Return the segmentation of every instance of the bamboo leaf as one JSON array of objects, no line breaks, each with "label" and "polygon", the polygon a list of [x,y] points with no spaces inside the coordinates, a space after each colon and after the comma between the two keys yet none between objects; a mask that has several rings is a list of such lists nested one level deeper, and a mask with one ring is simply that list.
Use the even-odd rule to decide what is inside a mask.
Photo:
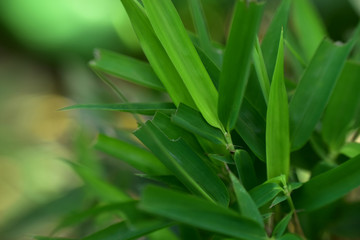
[{"label": "bamboo leaf", "polygon": [[345,145],[341,148],[340,152],[348,157],[352,158],[355,157],[360,154],[360,143],[352,142]]},{"label": "bamboo leaf", "polygon": [[34,239],[39,240],[74,240],[76,239],[66,238],[50,237],[36,236],[35,236]]},{"label": "bamboo leaf", "polygon": [[316,176],[307,182],[300,188],[293,192],[294,203],[297,209],[301,209],[309,211],[314,210],[321,207],[326,205],[342,197],[350,191],[360,185],[360,154],[335,168]]},{"label": "bamboo leaf", "polygon": [[303,51],[306,55],[307,60],[311,59],[315,53],[317,49],[327,34],[326,33],[325,27],[318,13],[310,0],[303,0],[301,1],[294,1],[293,6],[293,15],[292,13],[293,18],[294,28],[296,34]]},{"label": "bamboo leaf", "polygon": [[130,227],[124,222],[114,224],[104,229],[90,235],[84,238],[81,239],[85,240],[127,240],[136,239],[142,236],[146,235],[150,233],[169,226],[171,224],[167,222],[155,221],[151,222],[150,222],[143,226],[138,228]]},{"label": "bamboo leaf", "polygon": [[328,40],[324,40],[319,47],[304,73],[298,85],[295,93],[289,105],[290,121],[290,135],[292,150],[296,150],[302,147],[310,137],[312,132],[320,118],[330,97],[337,80],[345,64],[347,57],[360,35],[360,24],[357,28],[353,37],[347,44],[341,46],[334,44]]},{"label": "bamboo leaf", "polygon": [[267,238],[264,230],[258,223],[239,215],[235,212],[231,210],[214,204],[199,198],[182,193],[153,186],[148,186],[144,191],[140,204],[140,208],[146,211],[181,222],[186,224],[226,235],[243,239],[256,240],[263,240]]},{"label": "bamboo leaf", "polygon": [[[357,111],[360,107],[360,96],[358,87],[360,82],[359,80],[360,72],[360,64],[355,62],[347,62],[338,80],[323,117],[322,126],[322,136],[324,140],[330,147],[334,151],[338,151],[345,142],[347,136],[355,120]],[[341,114],[339,114],[339,109],[341,109]]]},{"label": "bamboo leaf", "polygon": [[162,112],[168,114],[175,112],[176,108],[174,104],[172,103],[119,103],[115,104],[78,104],[70,106],[60,109],[61,110],[84,109],[94,110],[117,111],[135,113],[146,115],[153,115],[157,112]]},{"label": "bamboo leaf", "polygon": [[286,234],[280,238],[278,239],[281,240],[301,240],[304,238],[301,238],[301,237],[294,234],[287,233],[289,234]]},{"label": "bamboo leaf", "polygon": [[229,37],[224,56],[224,61],[219,84],[219,99],[218,110],[220,120],[228,131],[234,128],[237,120],[247,84],[250,67],[253,48],[263,12],[263,3],[258,3],[252,0],[250,3],[243,1],[237,1],[234,15]]},{"label": "bamboo leaf", "polygon": [[239,116],[237,121],[235,130],[236,130],[246,143],[254,154],[264,162],[266,158],[265,145],[265,141],[266,123],[264,119],[254,107],[245,99],[244,99]]},{"label": "bamboo leaf", "polygon": [[292,4],[292,0],[283,0],[277,10],[270,24],[262,41],[261,45],[262,55],[263,55],[266,68],[266,72],[269,74],[268,77],[271,81],[273,74],[278,53],[278,44],[280,40],[280,36],[283,28],[286,34],[289,13],[291,4]]},{"label": "bamboo leaf", "polygon": [[143,8],[136,0],[121,0],[122,3],[130,19],[141,46],[154,71],[166,89],[176,106],[181,102],[193,107],[196,107],[191,97],[182,80],[161,44],[155,33]]},{"label": "bamboo leaf", "polygon": [[291,212],[285,216],[275,227],[272,234],[272,237],[279,238],[283,235],[286,230],[287,227],[292,217],[293,213]]},{"label": "bamboo leaf", "polygon": [[276,183],[270,182],[266,182],[250,190],[249,193],[259,209],[261,207],[264,205],[274,199],[279,193],[283,191],[281,187]]},{"label": "bamboo leaf", "polygon": [[248,153],[244,150],[236,150],[235,152],[234,159],[237,169],[239,177],[239,178],[244,186],[247,190],[251,189],[257,185],[258,181],[255,171],[254,165],[253,161]]},{"label": "bamboo leaf", "polygon": [[270,179],[282,175],[288,176],[289,172],[290,158],[289,124],[289,115],[287,94],[284,82],[284,52],[283,33],[281,32],[278,55],[277,59],[270,91],[267,115],[266,128],[266,153],[267,175],[268,179]]},{"label": "bamboo leaf", "polygon": [[197,53],[195,48],[191,42],[176,10],[171,1],[172,0],[159,0],[155,1],[149,0],[144,0],[143,2],[147,11],[151,23],[160,41],[178,72],[191,95],[197,107],[210,125],[222,129],[224,129],[218,119],[217,112],[217,108],[218,94],[208,74]]},{"label": "bamboo leaf", "polygon": [[209,125],[202,116],[199,112],[185,105],[180,104],[176,112],[172,117],[172,121],[179,126],[191,132],[218,144],[226,144],[224,136],[220,130]]},{"label": "bamboo leaf", "polygon": [[158,158],[189,190],[202,197],[213,202],[217,202],[226,206],[229,201],[229,196],[226,188],[224,184],[212,170],[203,160],[183,139],[171,140],[161,132],[162,131],[151,122],[149,121],[134,133]]},{"label": "bamboo leaf", "polygon": [[233,186],[237,200],[238,205],[241,215],[242,215],[247,218],[251,219],[258,223],[260,226],[264,227],[264,224],[263,219],[255,203],[252,199],[251,197],[244,187],[235,176],[234,174],[230,172],[230,176]]},{"label": "bamboo leaf", "polygon": [[265,102],[267,103],[268,101],[270,89],[270,82],[266,68],[265,63],[259,41],[257,37],[255,44],[255,48],[253,52],[253,61],[256,72],[258,79],[264,98]]},{"label": "bamboo leaf", "polygon": [[130,82],[161,91],[166,91],[163,85],[156,75],[151,67],[148,63],[120,54],[106,50],[101,49],[97,49],[94,54],[96,58],[89,63],[92,68],[111,75],[125,80]]},{"label": "bamboo leaf", "polygon": [[137,169],[147,174],[154,175],[166,175],[170,174],[169,170],[151,153],[141,148],[137,147],[133,145],[117,139],[106,136],[102,134],[99,134],[96,143],[94,147],[99,150],[117,158],[127,163]]}]

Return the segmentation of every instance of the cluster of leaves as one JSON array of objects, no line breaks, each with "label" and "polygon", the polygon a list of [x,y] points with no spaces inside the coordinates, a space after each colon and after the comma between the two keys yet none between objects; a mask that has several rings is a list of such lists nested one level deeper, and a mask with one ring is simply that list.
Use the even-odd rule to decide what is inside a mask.
[{"label": "cluster of leaves", "polygon": [[[103,180],[85,161],[79,163],[69,162],[101,201],[98,205],[64,220],[59,228],[75,224],[105,212],[115,215],[121,220],[100,231],[83,238],[87,240],[103,239],[135,239],[146,235],[148,239],[246,239],[250,240],[281,239],[322,239],[325,234],[359,236],[359,228],[353,228],[350,222],[360,218],[351,213],[359,209],[359,202],[346,202],[344,196],[360,185],[360,144],[354,142],[359,133],[360,113],[360,96],[357,88],[360,74],[356,44],[360,36],[360,27],[356,28],[351,39],[345,44],[334,43],[326,38],[326,32],[312,5],[306,0],[297,1],[282,0],[261,43],[257,36],[266,3],[254,1],[236,1],[229,35],[226,46],[211,41],[199,0],[189,0],[197,35],[187,32],[171,0],[121,0],[130,18],[144,53],[149,63],[105,50],[99,50],[90,65],[98,75],[116,91],[125,102],[111,105],[75,105],[65,109],[83,108],[132,112],[140,125],[134,134],[147,149],[128,139],[123,140],[100,134],[95,145],[96,149],[120,159],[143,173],[139,176],[160,184],[147,184],[139,198]],[[166,91],[173,102],[149,103],[129,103],[108,78],[107,74],[159,91]],[[292,28],[288,30],[289,12],[293,4]],[[151,120],[143,122],[141,115],[151,115]],[[58,239],[38,236],[37,239]],[[333,219],[340,212],[339,221]],[[288,66],[284,70],[284,58]]]}]

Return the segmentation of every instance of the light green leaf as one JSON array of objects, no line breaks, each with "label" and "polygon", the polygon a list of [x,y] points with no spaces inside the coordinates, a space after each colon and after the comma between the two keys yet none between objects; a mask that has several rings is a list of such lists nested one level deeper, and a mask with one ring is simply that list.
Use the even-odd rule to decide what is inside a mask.
[{"label": "light green leaf", "polygon": [[[292,0],[282,0],[280,5],[277,10],[263,39],[261,45],[262,55],[263,55],[266,68],[268,74],[268,78],[272,78],[278,53],[278,44],[280,40],[280,36],[283,28],[286,34],[287,28],[288,19],[291,3],[292,5]],[[297,1],[299,0],[294,0]]]},{"label": "light green leaf", "polygon": [[94,146],[97,149],[108,154],[117,158],[127,163],[133,167],[147,174],[154,175],[169,175],[170,171],[151,153],[141,148],[137,147],[133,145],[117,139],[106,136],[100,133]]},{"label": "light green leaf", "polygon": [[149,0],[144,0],[143,2],[147,11],[151,23],[159,39],[172,62],[177,70],[197,107],[210,125],[218,128],[223,129],[217,115],[217,108],[218,94],[204,66],[201,61],[199,56],[188,35],[175,8],[170,0],[159,0],[155,1]]},{"label": "light green leaf", "polygon": [[353,37],[347,44],[341,46],[337,44],[334,44],[328,40],[323,41],[303,74],[295,93],[289,105],[290,121],[290,130],[292,150],[296,150],[302,147],[310,137],[326,106],[338,78],[345,64],[347,57],[360,35],[360,24],[357,28]]},{"label": "light green leaf", "polygon": [[[355,62],[347,62],[338,80],[323,117],[322,126],[322,136],[325,142],[329,145],[332,150],[337,152],[345,142],[346,138],[350,131],[355,120],[358,109],[360,109],[360,96],[359,92],[360,80],[360,64]],[[341,115],[339,111],[341,108]]]},{"label": "light green leaf", "polygon": [[264,205],[274,199],[279,193],[283,191],[283,189],[276,183],[270,182],[266,182],[249,191],[249,193],[259,209],[261,207]]},{"label": "light green leaf", "polygon": [[213,202],[217,202],[222,205],[228,205],[229,201],[229,196],[226,188],[224,184],[208,165],[203,160],[183,139],[171,140],[156,126],[151,122],[149,121],[134,133],[158,158],[189,190],[202,197]]},{"label": "light green leaf", "polygon": [[279,238],[283,235],[286,230],[287,227],[292,217],[293,213],[291,212],[285,216],[275,227],[272,234],[272,237]]},{"label": "light green leaf", "polygon": [[260,39],[256,38],[255,47],[253,53],[253,61],[259,83],[264,97],[265,102],[267,103],[268,101],[270,89],[270,82],[266,68],[265,63],[260,45],[259,40]]},{"label": "light green leaf", "polygon": [[288,98],[284,82],[284,54],[283,33],[281,32],[280,42],[278,50],[279,50],[270,91],[267,114],[266,129],[266,155],[267,177],[270,179],[282,175],[288,176],[289,173],[290,157],[289,122]]},{"label": "light green leaf", "polygon": [[101,49],[97,49],[94,54],[96,58],[90,62],[90,66],[94,69],[111,75],[133,83],[137,84],[157,90],[164,91],[166,90],[158,78],[149,64],[145,62],[136,59],[120,54],[106,50]]},{"label": "light green leaf", "polygon": [[239,181],[234,174],[230,172],[230,176],[233,186],[237,200],[238,205],[241,215],[242,215],[247,218],[251,219],[258,223],[260,226],[264,227],[264,224],[263,219],[255,203],[249,194],[244,187]]},{"label": "light green leaf", "polygon": [[326,205],[342,197],[350,191],[360,185],[360,154],[335,168],[330,170],[315,177],[306,182],[302,187],[297,190],[293,192],[293,197],[294,203],[297,209],[307,210],[308,211],[316,209]]},{"label": "light green leaf", "polygon": [[162,112],[168,114],[175,112],[176,108],[174,104],[172,103],[119,103],[115,104],[79,104],[70,106],[60,109],[61,110],[84,109],[94,110],[117,111],[135,113],[146,115],[153,115],[157,112]]},{"label": "light green leaf", "polygon": [[258,29],[261,21],[264,4],[253,1],[249,3],[244,1],[237,1],[229,37],[226,48],[224,57],[224,61],[219,84],[219,99],[218,110],[220,120],[228,131],[234,128],[237,120],[248,80],[249,70],[250,70],[252,53]]},{"label": "light green leaf", "polygon": [[150,233],[169,226],[172,223],[157,221],[149,221],[149,222],[140,227],[129,227],[126,222],[117,223],[110,226],[104,229],[90,235],[81,240],[126,240],[137,239],[142,236],[146,235]]},{"label": "light green leaf", "polygon": [[293,4],[293,14],[292,14],[295,32],[303,51],[306,55],[307,60],[310,60],[312,58],[320,44],[323,40],[327,34],[326,33],[325,27],[318,13],[310,0],[300,0],[302,1],[295,0]]},{"label": "light green leaf", "polygon": [[146,211],[181,222],[186,224],[226,235],[249,240],[266,240],[266,235],[264,229],[257,223],[251,220],[241,216],[232,210],[219,206],[199,198],[182,193],[153,186],[148,186],[144,191],[140,204],[140,208]]},{"label": "light green leaf", "polygon": [[237,168],[238,174],[242,184],[244,185],[245,189],[249,190],[256,186],[258,184],[258,180],[255,172],[254,163],[249,154],[244,150],[237,150],[235,151],[234,160]]},{"label": "light green leaf", "polygon": [[166,89],[176,106],[178,106],[180,102],[184,103],[192,107],[196,107],[190,95],[177,71],[165,51],[156,35],[142,6],[138,2],[137,0],[121,0],[122,3],[130,19],[141,46],[154,71]]},{"label": "light green leaf", "polygon": [[360,143],[352,142],[345,145],[341,148],[340,152],[348,157],[352,158],[355,157],[360,154]]},{"label": "light green leaf", "polygon": [[226,144],[223,133],[218,129],[213,127],[208,124],[199,112],[183,104],[180,104],[176,112],[172,117],[172,121],[179,126],[193,133],[211,141],[217,144]]}]

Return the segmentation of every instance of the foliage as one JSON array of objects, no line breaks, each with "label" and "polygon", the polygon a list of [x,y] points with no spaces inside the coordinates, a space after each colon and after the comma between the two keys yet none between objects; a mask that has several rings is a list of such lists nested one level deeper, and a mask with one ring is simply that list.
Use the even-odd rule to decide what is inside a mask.
[{"label": "foliage", "polygon": [[[97,74],[118,93],[123,103],[104,105],[75,105],[65,109],[92,109],[131,112],[140,126],[133,134],[143,145],[128,138],[119,138],[101,133],[94,148],[118,159],[140,171],[146,185],[139,196],[130,189],[120,188],[103,178],[97,165],[89,165],[85,159],[69,163],[96,197],[97,203],[83,212],[69,216],[60,224],[57,230],[96,218],[101,214],[106,213],[115,217],[116,221],[82,239],[135,239],[145,235],[149,239],[315,239],[325,239],[326,234],[360,237],[358,231],[347,222],[359,220],[351,211],[358,209],[358,203],[349,203],[346,196],[360,185],[360,146],[355,141],[359,134],[360,102],[359,85],[360,63],[353,60],[351,54],[360,37],[360,27],[356,28],[351,39],[345,44],[334,43],[324,36],[327,32],[309,1],[282,0],[262,41],[257,37],[266,3],[237,0],[226,46],[211,41],[200,0],[189,0],[196,30],[196,35],[187,32],[171,0],[143,0],[142,4],[135,0],[121,0],[128,14],[149,63],[105,50],[99,50],[90,65]],[[173,103],[129,103],[108,77],[108,74],[154,90],[167,92]],[[341,211],[341,222],[334,220],[337,211]],[[288,27],[289,15],[293,20],[293,28]],[[144,122],[142,115],[151,115],[151,119]],[[292,4],[295,10],[293,15],[289,14]],[[35,239],[59,239],[38,237]]]}]

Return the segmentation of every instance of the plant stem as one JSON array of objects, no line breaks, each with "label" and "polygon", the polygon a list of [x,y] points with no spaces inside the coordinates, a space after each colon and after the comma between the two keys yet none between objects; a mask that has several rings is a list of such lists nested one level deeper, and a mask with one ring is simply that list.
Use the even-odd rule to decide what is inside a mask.
[{"label": "plant stem", "polygon": [[295,229],[296,233],[300,235],[303,239],[306,239],[303,231],[299,220],[297,214],[296,210],[291,197],[289,193],[287,196],[287,198],[288,202],[291,209],[293,212],[294,216],[293,220],[294,218]]}]

